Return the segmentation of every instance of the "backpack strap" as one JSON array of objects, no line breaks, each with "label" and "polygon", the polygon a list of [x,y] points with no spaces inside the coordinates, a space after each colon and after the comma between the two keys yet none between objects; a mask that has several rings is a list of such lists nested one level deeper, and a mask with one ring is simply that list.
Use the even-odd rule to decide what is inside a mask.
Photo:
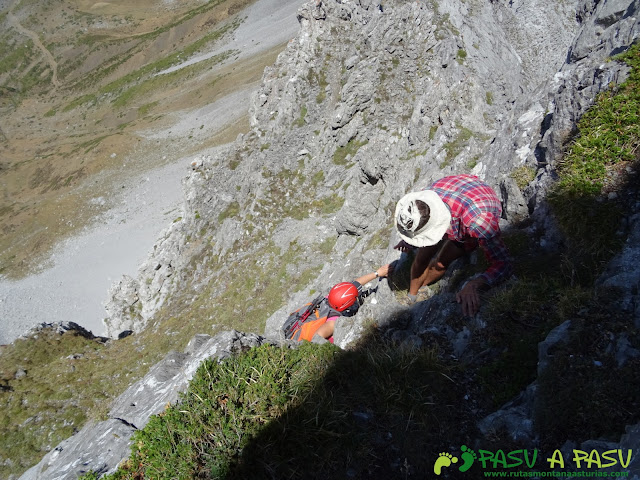
[{"label": "backpack strap", "polygon": [[329,302],[325,300],[325,301],[320,304],[319,307],[319,316],[329,318],[337,316],[342,316],[342,313],[332,308],[329,304]]},{"label": "backpack strap", "polygon": [[310,302],[294,312],[290,314],[282,327],[282,331],[286,339],[290,339],[299,328],[306,322],[312,319],[313,315],[312,314],[317,311],[324,298],[322,295],[320,295]]},{"label": "backpack strap", "polygon": [[328,318],[342,315],[338,311],[330,307],[326,298],[323,298],[319,306],[312,315],[309,316],[306,321],[292,332],[291,339],[298,341],[306,340],[311,341],[318,330],[321,327],[326,323]]}]

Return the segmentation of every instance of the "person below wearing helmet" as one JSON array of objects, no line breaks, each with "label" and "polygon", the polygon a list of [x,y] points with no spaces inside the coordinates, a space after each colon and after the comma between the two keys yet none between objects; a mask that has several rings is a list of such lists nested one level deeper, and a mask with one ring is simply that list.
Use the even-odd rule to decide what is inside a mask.
[{"label": "person below wearing helmet", "polygon": [[340,314],[328,316],[326,321],[314,334],[332,342],[335,325],[335,321],[341,316],[351,316],[357,311],[362,301],[362,286],[377,278],[384,278],[388,276],[392,265],[388,264],[379,268],[374,272],[361,276],[352,282],[341,282],[333,286],[326,299],[328,305],[334,312]]},{"label": "person below wearing helmet", "polygon": [[512,275],[512,265],[507,249],[502,239],[499,224],[502,212],[501,203],[494,190],[474,175],[456,175],[442,178],[434,183],[427,189],[406,194],[396,205],[395,216],[396,228],[402,240],[394,248],[406,252],[417,246],[417,251],[411,270],[411,280],[408,294],[410,302],[415,302],[420,288],[435,282],[443,276],[452,262],[480,246],[489,262],[489,267],[485,272],[470,279],[456,295],[457,302],[461,304],[464,315],[474,316],[480,306],[480,291],[499,283]]}]

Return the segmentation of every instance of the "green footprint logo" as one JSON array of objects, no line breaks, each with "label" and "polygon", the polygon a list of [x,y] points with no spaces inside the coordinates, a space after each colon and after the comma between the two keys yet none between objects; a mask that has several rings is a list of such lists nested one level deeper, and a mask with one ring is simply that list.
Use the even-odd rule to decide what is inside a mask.
[{"label": "green footprint logo", "polygon": [[450,454],[445,452],[441,452],[439,456],[434,465],[434,472],[436,475],[440,475],[443,467],[449,467],[453,463],[457,463],[458,459]]},{"label": "green footprint logo", "polygon": [[459,467],[459,471],[465,472],[471,468],[477,457],[475,452],[469,448],[465,445],[461,445],[461,449],[463,453],[460,456],[464,463]]}]

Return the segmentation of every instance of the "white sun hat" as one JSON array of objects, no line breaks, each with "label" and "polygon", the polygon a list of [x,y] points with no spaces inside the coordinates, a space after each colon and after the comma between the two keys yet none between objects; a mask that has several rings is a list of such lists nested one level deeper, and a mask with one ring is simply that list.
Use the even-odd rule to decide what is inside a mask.
[{"label": "white sun hat", "polygon": [[[407,243],[413,246],[420,247],[431,246],[437,244],[443,237],[450,225],[451,220],[451,216],[449,208],[442,200],[435,191],[429,190],[408,193],[397,202],[395,213],[396,227],[401,238]],[[416,204],[416,200],[420,200],[428,206],[430,211],[430,215],[428,220],[425,225],[418,229],[420,223],[421,217],[420,213]]]}]

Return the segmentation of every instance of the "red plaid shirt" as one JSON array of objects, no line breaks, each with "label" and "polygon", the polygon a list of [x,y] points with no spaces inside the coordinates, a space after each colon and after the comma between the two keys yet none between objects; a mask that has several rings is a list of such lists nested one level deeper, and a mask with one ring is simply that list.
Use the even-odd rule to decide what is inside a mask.
[{"label": "red plaid shirt", "polygon": [[502,212],[501,203],[494,190],[477,177],[465,174],[445,177],[435,182],[429,189],[435,191],[449,208],[452,216],[450,226],[445,234],[449,239],[464,243],[467,248],[478,245],[482,248],[490,265],[488,269],[481,275],[489,285],[494,285],[508,278],[512,273],[511,261],[506,247],[502,239],[499,225],[499,221]]}]

